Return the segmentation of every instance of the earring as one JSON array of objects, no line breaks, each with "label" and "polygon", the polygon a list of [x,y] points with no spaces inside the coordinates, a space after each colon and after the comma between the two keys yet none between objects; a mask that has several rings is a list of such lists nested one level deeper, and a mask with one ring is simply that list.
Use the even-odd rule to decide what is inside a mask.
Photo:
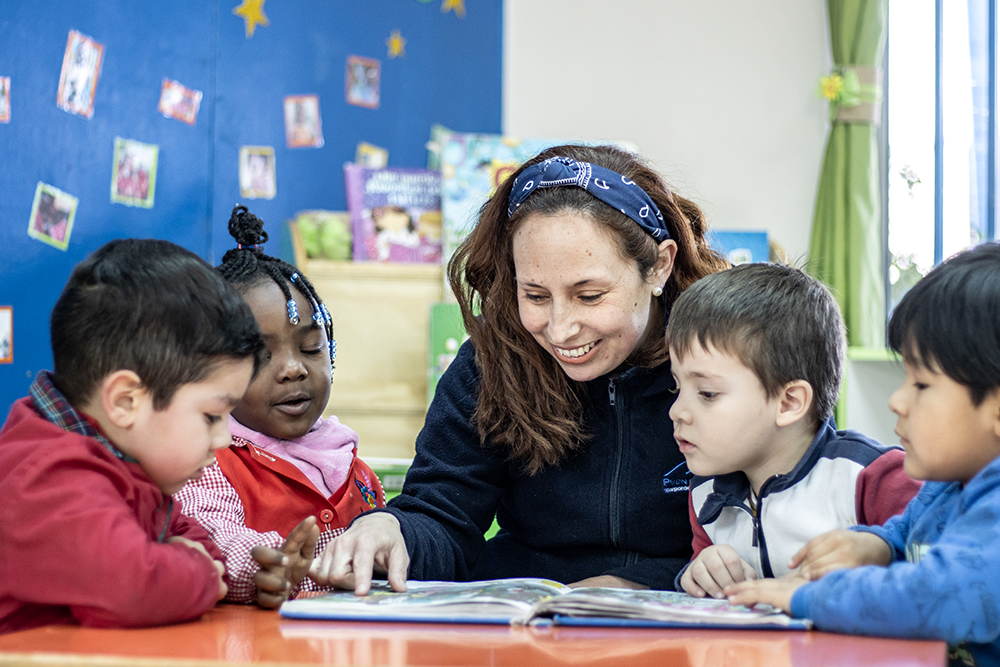
[{"label": "earring", "polygon": [[652,293],[654,297],[658,297],[662,296],[663,292],[663,286],[661,285],[662,286],[657,286],[652,292]]}]

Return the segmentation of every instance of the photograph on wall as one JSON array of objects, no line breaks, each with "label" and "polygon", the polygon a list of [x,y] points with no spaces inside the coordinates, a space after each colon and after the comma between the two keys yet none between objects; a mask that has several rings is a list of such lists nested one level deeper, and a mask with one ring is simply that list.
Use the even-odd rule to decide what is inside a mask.
[{"label": "photograph on wall", "polygon": [[48,184],[38,182],[31,211],[28,229],[29,236],[64,251],[67,249],[78,203],[77,198]]},{"label": "photograph on wall", "polygon": [[12,319],[12,306],[0,306],[0,363],[13,363]]},{"label": "photograph on wall", "polygon": [[114,162],[111,187],[111,202],[152,209],[154,203],[155,187],[158,156],[158,146],[154,144],[147,144],[132,140],[116,137],[114,147]]},{"label": "photograph on wall", "polygon": [[165,117],[179,120],[190,125],[195,124],[202,97],[202,91],[189,89],[176,81],[164,78],[162,84],[158,109]]},{"label": "photograph on wall", "polygon": [[91,38],[74,30],[70,31],[62,66],[57,94],[57,106],[65,111],[83,116],[89,119],[93,116],[95,92],[103,57],[103,45],[96,42]]},{"label": "photograph on wall", "polygon": [[274,149],[270,146],[244,146],[240,148],[239,159],[239,173],[240,193],[242,197],[254,199],[273,199],[276,194],[276,174]]},{"label": "photograph on wall", "polygon": [[318,95],[294,95],[284,97],[284,115],[287,145],[289,148],[308,147],[320,148],[325,144],[322,134]]},{"label": "photograph on wall", "polygon": [[347,59],[346,84],[346,101],[350,104],[374,109],[378,108],[380,99],[380,62],[374,59],[351,55]]},{"label": "photograph on wall", "polygon": [[7,123],[10,121],[10,77],[0,77],[0,122]]}]

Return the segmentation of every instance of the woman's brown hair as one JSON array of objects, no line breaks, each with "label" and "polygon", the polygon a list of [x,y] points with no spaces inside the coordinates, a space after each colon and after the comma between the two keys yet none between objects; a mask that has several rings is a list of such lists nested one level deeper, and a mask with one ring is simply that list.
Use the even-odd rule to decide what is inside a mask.
[{"label": "woman's brown hair", "polygon": [[[508,201],[513,182],[525,167],[559,155],[611,169],[640,186],[658,206],[677,249],[673,269],[659,299],[666,312],[681,292],[701,277],[729,267],[729,263],[706,243],[707,220],[696,204],[671,192],[663,180],[636,155],[612,146],[565,145],[547,149],[510,174],[480,211],[479,222],[448,263],[448,275],[475,350],[481,380],[474,418],[483,444],[504,449],[511,460],[520,462],[531,475],[550,465],[557,465],[586,440],[581,414],[584,384],[569,379],[553,358],[545,352],[521,323],[518,306],[512,239],[521,222],[533,214],[551,215],[569,211],[603,224],[622,257],[634,263],[642,279],[649,279],[659,257],[658,244],[632,220],[578,187],[570,186],[535,190],[508,219]],[[629,365],[656,366],[669,359],[664,336],[652,336],[641,342],[628,359]]]}]

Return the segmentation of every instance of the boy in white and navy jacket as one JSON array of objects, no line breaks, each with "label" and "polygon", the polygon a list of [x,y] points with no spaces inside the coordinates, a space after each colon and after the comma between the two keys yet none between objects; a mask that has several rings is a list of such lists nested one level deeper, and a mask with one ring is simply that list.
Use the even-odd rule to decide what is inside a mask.
[{"label": "boy in white and navy jacket", "polygon": [[844,324],[836,301],[821,283],[789,265],[759,263],[742,265],[700,280],[675,302],[667,328],[673,373],[679,394],[670,410],[675,438],[692,472],[690,510],[694,558],[675,580],[677,588],[695,596],[723,597],[725,587],[748,579],[784,576],[799,566],[801,548],[813,538],[832,529],[860,525],[879,525],[902,511],[921,486],[903,472],[903,450],[885,446],[855,431],[837,431],[832,415],[840,388],[845,352]]}]

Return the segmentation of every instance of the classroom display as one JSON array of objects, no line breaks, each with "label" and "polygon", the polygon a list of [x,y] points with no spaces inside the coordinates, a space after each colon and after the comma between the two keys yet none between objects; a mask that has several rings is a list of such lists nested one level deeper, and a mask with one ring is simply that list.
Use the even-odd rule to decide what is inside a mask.
[{"label": "classroom display", "polygon": [[[462,14],[425,2],[394,3],[375,15],[365,3],[265,3],[255,0],[225,4],[187,0],[151,7],[144,3],[57,0],[51,3],[5,3],[0,35],[0,130],[6,168],[0,174],[0,188],[11,200],[0,212],[4,250],[24,261],[0,263],[0,279],[9,295],[1,304],[18,310],[18,357],[0,363],[0,404],[5,412],[25,392],[38,369],[49,366],[48,315],[59,293],[46,277],[63,275],[102,243],[115,238],[166,238],[217,264],[229,248],[224,215],[236,203],[253,204],[273,234],[266,252],[291,260],[290,232],[281,222],[304,210],[347,211],[342,164],[355,158],[360,143],[365,166],[425,167],[428,130],[435,123],[493,133],[501,128],[502,5],[482,2]],[[325,227],[322,259],[342,259],[343,232]],[[387,55],[387,39],[400,47]]]},{"label": "classroom display", "polygon": [[658,627],[683,626],[808,629],[810,622],[792,618],[767,606],[749,608],[733,606],[721,600],[696,598],[672,591],[601,588],[573,588],[547,579],[516,578],[468,582],[407,581],[407,592],[394,592],[386,582],[373,582],[369,595],[359,597],[352,591],[339,591],[301,597],[284,602],[279,613],[286,618],[303,619],[515,624],[549,622],[559,625]]}]

